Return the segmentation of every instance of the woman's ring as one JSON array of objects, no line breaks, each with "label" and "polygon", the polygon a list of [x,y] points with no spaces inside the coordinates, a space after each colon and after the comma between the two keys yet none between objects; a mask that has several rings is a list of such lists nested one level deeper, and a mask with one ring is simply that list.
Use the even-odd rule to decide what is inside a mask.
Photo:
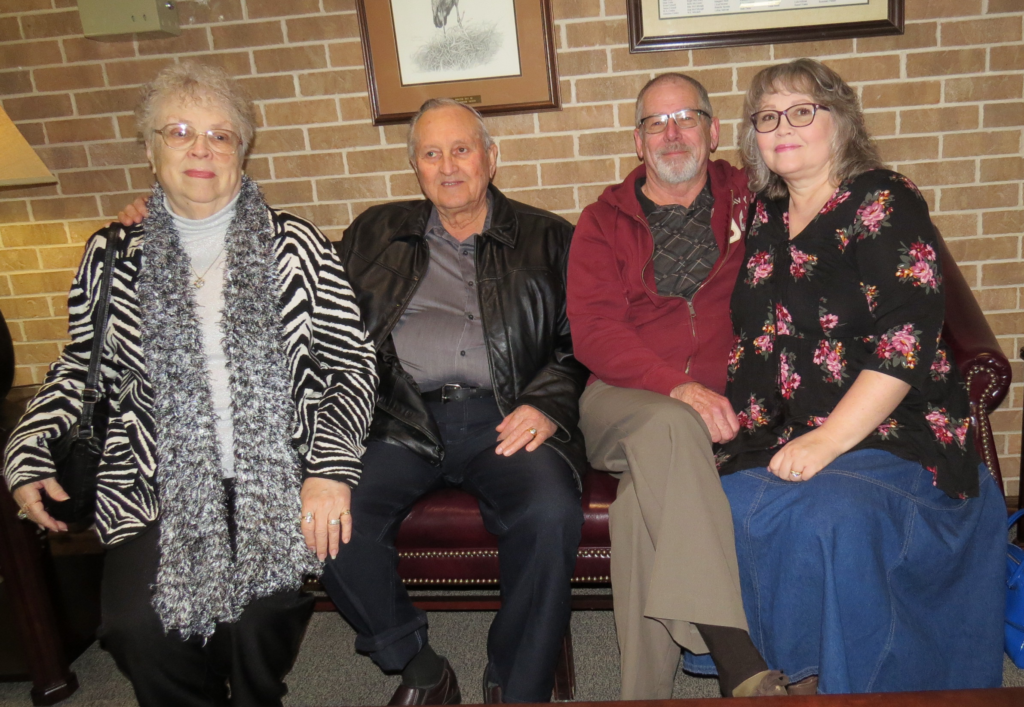
[{"label": "woman's ring", "polygon": [[536,427],[530,427],[528,431],[532,436],[536,436],[538,432],[538,431]]},{"label": "woman's ring", "polygon": [[22,508],[18,512],[16,517],[20,520],[27,520],[29,516],[26,510]]},{"label": "woman's ring", "polygon": [[791,470],[790,474],[792,478],[796,479],[800,479],[802,476],[802,472],[792,471]]},{"label": "woman's ring", "polygon": [[312,511],[308,511],[305,515],[303,519],[305,523],[312,523],[314,519],[314,515]]},{"label": "woman's ring", "polygon": [[345,515],[350,515],[352,510],[348,509],[343,510],[340,515],[344,516]]},{"label": "woman's ring", "polygon": [[341,521],[340,517],[335,519],[329,519],[328,524],[333,526],[336,525],[340,525]]}]

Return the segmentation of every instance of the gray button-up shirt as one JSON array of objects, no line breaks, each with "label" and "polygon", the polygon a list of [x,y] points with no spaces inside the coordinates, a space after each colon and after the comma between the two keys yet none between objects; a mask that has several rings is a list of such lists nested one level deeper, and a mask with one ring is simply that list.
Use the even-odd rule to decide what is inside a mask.
[{"label": "gray button-up shirt", "polygon": [[[414,379],[422,392],[435,390],[448,383],[487,388],[492,388],[478,295],[475,254],[479,234],[473,235],[461,243],[448,233],[441,223],[437,210],[433,208],[424,234],[430,251],[430,260],[424,277],[393,332],[393,340],[402,366]],[[488,194],[488,211],[483,230],[490,227],[491,206]]]}]

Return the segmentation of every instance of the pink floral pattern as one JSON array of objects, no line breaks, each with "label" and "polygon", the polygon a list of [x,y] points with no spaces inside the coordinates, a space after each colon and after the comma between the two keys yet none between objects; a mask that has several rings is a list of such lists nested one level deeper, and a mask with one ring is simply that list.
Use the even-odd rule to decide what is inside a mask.
[{"label": "pink floral pattern", "polygon": [[753,344],[755,353],[762,356],[767,361],[774,348],[775,332],[775,317],[769,305],[769,310],[761,330],[762,334],[754,339]]},{"label": "pink floral pattern", "polygon": [[869,235],[874,238],[882,228],[889,226],[889,218],[893,210],[891,203],[893,199],[890,190],[881,190],[869,194],[856,214],[855,226],[861,239]]},{"label": "pink floral pattern", "polygon": [[792,317],[788,309],[780,303],[775,303],[775,331],[778,336],[791,336],[795,335]]},{"label": "pink floral pattern", "polygon": [[919,241],[908,247],[901,247],[899,251],[901,255],[901,262],[896,271],[896,276],[901,280],[922,288],[930,294],[938,292],[938,288],[941,281],[937,274],[938,270],[936,254],[932,246]]},{"label": "pink floral pattern", "polygon": [[861,291],[864,295],[866,299],[869,311],[873,314],[877,307],[878,288],[873,285],[868,285],[862,282],[860,285]]},{"label": "pink floral pattern", "polygon": [[835,235],[839,243],[838,247],[841,253],[845,253],[847,247],[851,241],[852,237],[851,230],[852,232],[852,226],[850,226],[845,228],[837,229]]},{"label": "pink floral pattern", "polygon": [[828,383],[842,384],[844,378],[849,377],[846,371],[847,365],[843,342],[827,339],[822,339],[819,344],[813,356],[813,360],[826,374],[824,380]]},{"label": "pink floral pattern", "polygon": [[729,395],[743,425],[737,438],[724,446],[723,472],[734,471],[747,450],[772,450],[821,426],[861,370],[879,370],[913,385],[907,399],[872,428],[869,436],[854,449],[869,447],[889,449],[903,458],[917,458],[936,475],[938,486],[951,495],[972,491],[976,476],[969,411],[958,369],[949,348],[941,341],[939,314],[933,306],[944,288],[938,247],[917,189],[909,180],[883,169],[844,181],[798,238],[790,239],[791,215],[762,197],[750,211],[750,220],[761,227],[756,235],[750,234],[732,304],[736,336],[727,350]]},{"label": "pink floral pattern", "polygon": [[740,425],[743,429],[752,430],[767,425],[769,421],[769,416],[767,410],[764,405],[764,400],[751,395],[747,407],[737,413],[737,417]]},{"label": "pink floral pattern", "polygon": [[747,277],[744,282],[748,285],[752,286],[756,286],[770,278],[773,272],[774,264],[774,257],[773,253],[770,249],[766,251],[758,251],[748,259],[747,266]]},{"label": "pink floral pattern", "polygon": [[881,359],[885,368],[900,366],[909,369],[913,369],[917,366],[920,349],[920,331],[915,329],[911,323],[892,328],[880,337],[876,350],[876,355]]},{"label": "pink floral pattern", "polygon": [[783,428],[776,436],[776,446],[782,447],[791,440],[794,432],[794,427],[790,425]]},{"label": "pink floral pattern", "polygon": [[831,333],[834,328],[839,325],[839,319],[837,315],[828,313],[824,305],[826,301],[823,297],[819,306],[819,323],[822,329],[823,333],[827,335]]},{"label": "pink floral pattern", "polygon": [[782,395],[787,400],[792,398],[797,390],[800,386],[802,380],[800,374],[795,371],[795,355],[783,349],[779,356],[779,365],[778,374],[779,388]]},{"label": "pink floral pattern", "polygon": [[966,446],[967,434],[970,422],[968,417],[958,419],[951,416],[946,407],[929,405],[925,418],[936,440],[945,446],[955,443],[962,449]]},{"label": "pink floral pattern", "polygon": [[936,407],[929,405],[928,411],[925,417],[935,437],[941,444],[946,445],[953,443],[954,437],[950,425],[950,419],[947,411],[945,407]]},{"label": "pink floral pattern", "polygon": [[843,184],[829,199],[819,212],[819,214],[827,214],[849,199],[851,193],[848,187]]},{"label": "pink floral pattern", "polygon": [[930,376],[933,381],[946,381],[951,368],[946,351],[941,348],[937,350],[935,358],[930,368]]},{"label": "pink floral pattern", "polygon": [[953,433],[958,444],[961,448],[965,447],[967,440],[967,434],[970,423],[969,417],[966,417],[955,422],[957,423],[953,425]]},{"label": "pink floral pattern", "polygon": [[732,382],[735,374],[738,369],[745,350],[743,342],[746,337],[741,332],[740,336],[733,336],[733,345],[728,355],[727,364],[727,381]]},{"label": "pink floral pattern", "polygon": [[769,219],[766,208],[762,200],[758,200],[755,209],[755,216],[751,227],[755,228],[763,224],[767,223]]},{"label": "pink floral pattern", "polygon": [[890,417],[876,428],[875,433],[884,440],[886,440],[898,438],[898,430],[901,426],[894,418]]},{"label": "pink floral pattern", "polygon": [[790,244],[789,248],[791,259],[789,271],[791,275],[794,279],[799,279],[811,275],[818,262],[818,255],[805,253],[794,246]]}]

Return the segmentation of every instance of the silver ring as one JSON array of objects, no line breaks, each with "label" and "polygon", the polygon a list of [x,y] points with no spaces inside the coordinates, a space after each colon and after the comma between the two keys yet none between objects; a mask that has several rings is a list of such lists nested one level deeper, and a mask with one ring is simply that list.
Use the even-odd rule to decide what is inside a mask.
[{"label": "silver ring", "polygon": [[20,509],[17,514],[17,518],[20,520],[27,520],[29,517],[27,511],[24,509]]},{"label": "silver ring", "polygon": [[800,479],[802,476],[802,472],[792,471],[791,470],[790,474],[792,478],[796,479]]},{"label": "silver ring", "polygon": [[537,428],[533,427],[530,427],[528,431],[532,436],[536,436],[538,432]]},{"label": "silver ring", "polygon": [[328,524],[332,526],[339,525],[340,525],[341,521],[340,517],[335,519],[329,519]]},{"label": "silver ring", "polygon": [[314,515],[312,511],[308,511],[303,518],[304,522],[308,523],[312,523],[314,519]]}]

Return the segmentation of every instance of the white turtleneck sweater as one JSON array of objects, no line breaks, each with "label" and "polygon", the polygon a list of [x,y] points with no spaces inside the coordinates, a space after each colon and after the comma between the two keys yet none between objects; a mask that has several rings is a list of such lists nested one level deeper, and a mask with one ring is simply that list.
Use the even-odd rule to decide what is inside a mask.
[{"label": "white turtleneck sweater", "polygon": [[191,282],[201,279],[203,284],[195,290],[198,313],[212,391],[213,407],[216,418],[216,430],[221,451],[223,478],[235,477],[233,465],[233,431],[229,377],[221,327],[224,299],[223,292],[226,255],[224,246],[228,228],[235,214],[238,195],[224,209],[205,219],[195,220],[184,218],[175,214],[165,199],[165,205],[178,231],[182,246],[191,260]]}]

